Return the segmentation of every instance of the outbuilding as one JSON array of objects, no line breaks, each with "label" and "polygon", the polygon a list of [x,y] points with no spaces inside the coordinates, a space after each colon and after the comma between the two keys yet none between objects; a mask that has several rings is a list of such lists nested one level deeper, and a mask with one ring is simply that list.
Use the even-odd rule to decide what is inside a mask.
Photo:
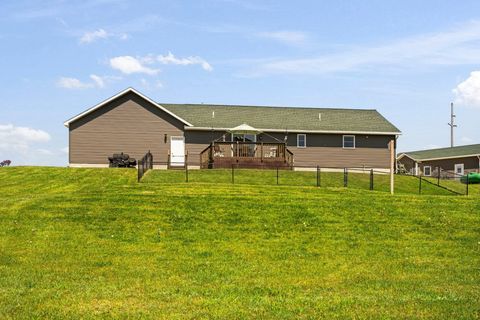
[{"label": "outbuilding", "polygon": [[480,172],[480,144],[469,145],[423,150],[400,153],[397,158],[397,166],[400,171],[405,171],[411,174],[429,176],[436,176],[440,173],[444,176],[458,177],[470,172]]}]

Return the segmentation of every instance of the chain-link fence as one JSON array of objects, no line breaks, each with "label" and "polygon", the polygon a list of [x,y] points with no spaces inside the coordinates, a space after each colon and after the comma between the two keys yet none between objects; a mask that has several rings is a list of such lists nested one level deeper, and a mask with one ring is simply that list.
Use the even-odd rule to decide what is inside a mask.
[{"label": "chain-link fence", "polygon": [[[263,186],[307,186],[323,188],[346,188],[377,191],[390,192],[390,171],[364,167],[360,168],[338,168],[316,166],[274,167],[257,167],[252,166],[247,169],[234,165],[229,168],[205,169],[192,168],[187,165],[183,167],[176,167],[169,170],[154,170],[141,181],[145,183],[158,184],[197,183],[210,184],[243,184]],[[400,193],[435,195],[465,195],[469,193],[468,185],[461,183],[460,179],[438,179],[438,177],[422,177],[410,175],[403,175],[395,174],[394,191]],[[168,163],[153,162],[154,167],[168,169]],[[478,192],[480,196],[480,187]]]}]

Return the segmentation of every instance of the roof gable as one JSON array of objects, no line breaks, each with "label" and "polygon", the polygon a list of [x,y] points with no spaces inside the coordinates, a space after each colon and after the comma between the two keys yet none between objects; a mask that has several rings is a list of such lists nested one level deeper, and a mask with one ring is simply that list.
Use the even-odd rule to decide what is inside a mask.
[{"label": "roof gable", "polygon": [[169,114],[186,125],[188,126],[192,126],[192,124],[175,114],[170,111],[151,99],[137,91],[133,88],[129,87],[115,95],[104,101],[90,108],[79,114],[64,122],[64,124],[67,128],[73,122],[89,114],[115,100],[128,93],[133,93],[144,99],[156,107]]}]

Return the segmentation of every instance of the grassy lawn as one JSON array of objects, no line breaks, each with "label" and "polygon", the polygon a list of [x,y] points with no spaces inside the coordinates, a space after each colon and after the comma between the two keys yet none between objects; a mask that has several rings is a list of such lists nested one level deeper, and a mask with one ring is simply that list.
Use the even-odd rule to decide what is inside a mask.
[{"label": "grassy lawn", "polygon": [[[281,184],[277,187],[274,172],[239,171],[234,185],[230,183],[230,171],[191,171],[187,185],[182,171],[155,171],[147,173],[143,183],[136,183],[136,171],[126,169],[0,168],[0,191],[2,202],[0,209],[0,319],[95,319],[100,318],[143,319],[311,319],[315,318],[360,319],[382,318],[475,319],[480,318],[480,192],[475,196],[449,196],[449,192],[430,185],[425,187],[426,195],[416,195],[419,180],[409,177],[396,177],[397,195],[388,194],[388,176],[378,177],[375,191],[368,191],[368,175],[359,174],[350,176],[351,189],[342,188],[344,175],[324,173],[321,184],[329,187],[316,188],[314,172],[281,172]],[[270,180],[269,186],[260,187],[262,179]]]},{"label": "grassy lawn", "polygon": [[[233,174],[234,176],[233,180],[234,184],[239,184],[260,185],[268,188],[277,184],[277,170],[265,170],[235,169]],[[189,183],[211,183],[232,184],[232,170],[228,169],[216,169],[214,170],[189,170],[188,175],[188,179]],[[285,186],[316,186],[317,182],[316,171],[302,171],[278,170],[278,185]],[[143,183],[154,184],[175,184],[186,182],[186,174],[184,170],[155,170],[148,173],[142,181]],[[395,175],[395,189],[396,193],[418,194],[419,190],[419,179],[415,177],[409,176]],[[370,190],[370,176],[368,170],[362,173],[358,170],[348,172],[348,189]],[[344,172],[328,172],[322,171],[320,174],[320,183],[321,187],[333,188],[344,188]],[[431,195],[451,195],[455,193],[436,186],[437,180],[433,178],[422,177],[432,183],[422,182],[422,194]],[[390,175],[382,173],[374,173],[374,191],[390,192]],[[465,185],[457,181],[448,181],[442,180],[441,185],[461,194],[465,194]],[[480,185],[470,185],[470,193],[473,195],[480,195]]]}]

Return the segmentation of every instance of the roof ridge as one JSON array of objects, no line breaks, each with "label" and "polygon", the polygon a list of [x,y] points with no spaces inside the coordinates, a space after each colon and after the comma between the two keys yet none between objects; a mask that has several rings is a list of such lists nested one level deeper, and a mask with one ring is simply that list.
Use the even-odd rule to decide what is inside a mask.
[{"label": "roof ridge", "polygon": [[264,108],[268,108],[299,109],[306,109],[310,110],[314,109],[325,110],[325,109],[332,110],[343,110],[364,111],[377,111],[377,109],[357,108],[349,107],[351,108],[343,107],[324,107],[302,106],[283,106],[261,105],[253,105],[231,104],[214,104],[192,103],[168,103],[156,102],[161,105],[180,106],[192,106],[215,107],[243,107]]},{"label": "roof ridge", "polygon": [[404,154],[414,153],[421,152],[439,151],[441,150],[454,149],[464,147],[469,147],[480,146],[480,144],[471,144],[469,145],[465,145],[449,147],[445,147],[430,149],[419,150],[402,152]]}]

